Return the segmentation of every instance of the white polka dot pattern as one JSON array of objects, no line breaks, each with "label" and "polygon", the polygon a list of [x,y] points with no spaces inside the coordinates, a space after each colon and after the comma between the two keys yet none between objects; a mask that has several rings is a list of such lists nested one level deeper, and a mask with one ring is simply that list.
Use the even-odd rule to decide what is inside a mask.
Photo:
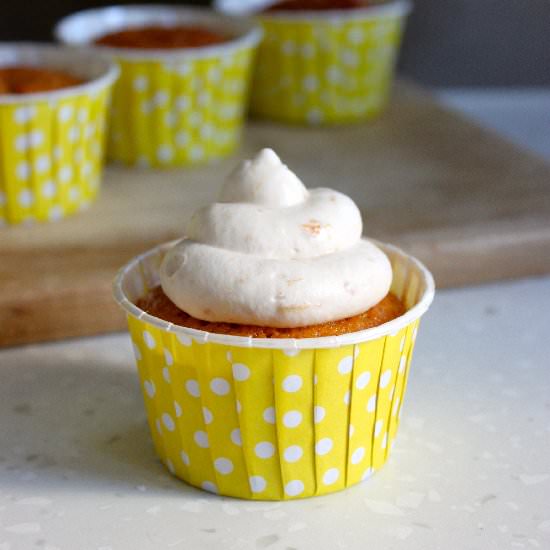
[{"label": "white polka dot pattern", "polygon": [[216,494],[218,493],[218,489],[216,485],[212,482],[207,480],[201,483],[201,488],[208,492]]},{"label": "white polka dot pattern", "polygon": [[265,459],[271,458],[274,454],[275,449],[273,444],[269,442],[260,442],[255,447],[255,452],[256,456],[260,458]]},{"label": "white polka dot pattern", "polygon": [[358,15],[350,20],[324,17],[288,19],[283,22],[268,15],[261,15],[260,20],[264,26],[265,38],[259,50],[257,68],[252,89],[252,109],[255,114],[286,121],[314,124],[345,122],[373,116],[382,109],[387,99],[389,86],[393,74],[394,62],[402,32],[402,16],[390,15],[378,18],[363,18]]},{"label": "white polka dot pattern", "polygon": [[295,410],[294,411],[290,411],[284,414],[283,419],[283,423],[285,427],[290,428],[294,428],[300,425],[302,421],[302,412]]},{"label": "white polka dot pattern", "polygon": [[249,478],[250,488],[253,494],[254,493],[260,493],[264,491],[266,487],[267,484],[265,479],[261,476],[252,476]]},{"label": "white polka dot pattern", "polygon": [[283,456],[285,461],[290,463],[298,461],[303,455],[303,448],[297,445],[293,445],[288,447],[284,450]]},{"label": "white polka dot pattern", "polygon": [[156,390],[154,382],[153,382],[149,380],[145,380],[143,384],[145,392],[149,398],[150,398],[154,397]]},{"label": "white polka dot pattern", "polygon": [[230,437],[232,442],[236,445],[238,446],[242,446],[242,443],[241,432],[239,428],[235,428],[235,429],[231,431]]},{"label": "white polka dot pattern", "polygon": [[225,156],[237,146],[242,126],[253,50],[248,44],[224,52],[187,60],[183,63],[148,60],[136,61],[118,57],[121,74],[114,88],[113,103],[108,149],[109,157],[127,164],[138,164],[146,166],[181,166]]},{"label": "white polka dot pattern", "polygon": [[166,413],[165,412],[162,416],[162,421],[167,430],[171,431],[171,432],[175,430],[175,424],[170,414]]},{"label": "white polka dot pattern", "polygon": [[214,461],[214,467],[217,472],[223,475],[229,475],[233,470],[233,464],[230,459],[226,458],[219,458]]},{"label": "white polka dot pattern", "polygon": [[186,452],[182,450],[180,453],[180,456],[183,463],[187,466],[191,465],[190,464],[190,460],[189,456]]},{"label": "white polka dot pattern", "polygon": [[285,485],[285,492],[288,496],[293,497],[299,496],[303,493],[304,489],[304,483],[300,480],[292,480]]},{"label": "white polka dot pattern", "polygon": [[263,417],[264,421],[270,424],[275,424],[275,411],[274,407],[267,407],[263,412]]},{"label": "white polka dot pattern", "polygon": [[222,396],[228,394],[230,390],[230,386],[227,380],[220,378],[215,378],[211,381],[210,386],[211,390],[217,395]]},{"label": "white polka dot pattern", "polygon": [[173,358],[171,353],[169,349],[166,348],[162,351],[164,352],[164,356],[165,362],[167,366],[171,366],[173,363]]},{"label": "white polka dot pattern", "polygon": [[348,374],[351,372],[353,365],[353,356],[347,356],[340,360],[338,364],[338,371],[342,374]]},{"label": "white polka dot pattern", "polygon": [[208,434],[204,431],[202,430],[198,430],[200,431],[195,432],[194,437],[195,442],[199,447],[204,448],[208,448],[209,446]]},{"label": "white polka dot pattern", "polygon": [[[358,482],[385,462],[396,432],[411,352],[414,323],[392,336],[356,345],[330,349],[302,350],[297,354],[289,354],[285,351],[241,348],[182,339],[131,317],[130,326],[148,413],[153,420],[153,437],[157,451],[165,464],[172,463],[176,475],[196,486],[220,494],[253,499],[289,499],[333,492]],[[166,380],[166,369],[170,375],[170,384]]]},{"label": "white polka dot pattern", "polygon": [[207,424],[207,425],[212,423],[213,419],[213,415],[211,411],[206,407],[202,407],[204,423]]},{"label": "white polka dot pattern", "polygon": [[325,485],[331,485],[335,483],[338,479],[340,474],[339,470],[336,468],[331,468],[324,473],[323,476],[322,480]]},{"label": "white polka dot pattern", "polygon": [[200,388],[198,383],[197,380],[196,380],[191,379],[186,381],[185,387],[189,395],[193,396],[194,397],[199,397],[200,395]]},{"label": "white polka dot pattern", "polygon": [[366,388],[369,383],[371,376],[370,371],[369,373],[368,371],[363,373],[357,377],[356,385],[357,389],[362,390]]},{"label": "white polka dot pattern", "polygon": [[153,337],[149,331],[145,330],[144,332],[143,330],[143,339],[146,345],[149,349],[154,349],[156,345],[156,343]]},{"label": "white polka dot pattern", "polygon": [[[33,221],[54,221],[79,211],[91,202],[97,194],[103,161],[103,146],[109,89],[104,88],[94,93],[87,91],[53,100],[27,104],[15,103],[0,103],[2,146],[0,153],[0,165],[2,173],[0,180],[0,225],[26,223]],[[88,131],[88,118],[81,116],[82,111],[95,120],[94,127]]]},{"label": "white polka dot pattern", "polygon": [[349,406],[350,402],[350,392],[348,389],[344,395],[343,401],[346,406]]},{"label": "white polka dot pattern", "polygon": [[365,449],[364,447],[360,447],[354,451],[351,456],[351,463],[353,464],[357,464],[363,460],[365,455]]},{"label": "white polka dot pattern", "polygon": [[391,378],[392,374],[390,370],[385,370],[382,374],[380,378],[380,388],[383,389],[387,387]]},{"label": "white polka dot pattern", "polygon": [[333,441],[329,438],[324,438],[317,442],[317,443],[315,447],[315,453],[318,455],[324,455],[330,452],[333,446]]},{"label": "white polka dot pattern", "polygon": [[321,406],[315,406],[314,409],[314,421],[316,424],[320,422],[324,419],[326,413],[325,409]]},{"label": "white polka dot pattern", "polygon": [[298,375],[290,375],[283,380],[283,389],[285,392],[292,393],[299,391],[302,386],[302,378]]},{"label": "white polka dot pattern", "polygon": [[246,365],[239,363],[234,363],[232,366],[233,372],[233,376],[235,380],[240,382],[244,381],[248,379],[250,375],[250,369]]},{"label": "white polka dot pattern", "polygon": [[376,405],[377,398],[376,394],[370,397],[367,403],[367,409],[366,407],[367,412],[374,412]]}]

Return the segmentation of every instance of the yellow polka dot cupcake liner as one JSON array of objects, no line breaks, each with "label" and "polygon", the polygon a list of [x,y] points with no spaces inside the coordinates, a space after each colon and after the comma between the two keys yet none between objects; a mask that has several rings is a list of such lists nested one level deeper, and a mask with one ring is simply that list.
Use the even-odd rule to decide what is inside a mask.
[{"label": "yellow polka dot cupcake liner", "polygon": [[434,284],[431,275],[418,261],[393,247],[382,245],[394,268],[393,291],[406,303],[408,310],[403,316],[380,327],[341,336],[305,339],[257,339],[215,334],[175,326],[145,313],[133,304],[150,288],[159,284],[158,271],[166,248],[166,244],[136,258],[121,270],[114,284],[114,296],[126,312],[152,436],[157,453],[170,472],[193,486],[219,494],[246,499],[281,500],[307,497],[335,492],[364,480],[384,464],[391,450],[398,427],[419,320],[434,298]]},{"label": "yellow polka dot cupcake liner", "polygon": [[108,158],[131,165],[162,167],[185,166],[228,156],[239,145],[247,103],[253,57],[262,34],[260,28],[244,19],[236,19],[203,9],[171,6],[122,6],[85,11],[72,15],[60,22],[56,29],[58,39],[68,44],[87,46],[102,35],[131,26],[188,24],[201,25],[233,38],[225,42],[207,47],[171,50],[142,50],[94,46],[94,50],[110,55],[120,66],[120,77],[115,87],[111,112],[108,151]]},{"label": "yellow polka dot cupcake liner", "polygon": [[251,110],[255,115],[295,123],[322,124],[344,123],[370,118],[380,113],[387,103],[406,15],[409,10],[409,2],[402,0],[395,1],[360,9],[325,12],[283,12],[263,13],[258,16],[264,30],[264,38],[259,50],[252,91]]},{"label": "yellow polka dot cupcake liner", "polygon": [[112,85],[118,73],[116,66],[106,59],[53,46],[26,44],[5,44],[0,46],[0,65],[23,65],[64,70],[84,80],[84,84],[55,91],[20,95],[0,94],[0,225],[39,222],[60,219],[88,206],[95,197],[100,186],[103,157],[106,114]]}]

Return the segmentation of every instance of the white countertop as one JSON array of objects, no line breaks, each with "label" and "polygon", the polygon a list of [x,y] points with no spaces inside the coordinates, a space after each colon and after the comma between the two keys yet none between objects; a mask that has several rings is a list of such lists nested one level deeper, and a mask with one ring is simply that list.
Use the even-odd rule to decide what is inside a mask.
[{"label": "white countertop", "polygon": [[[246,502],[214,496],[192,489],[169,475],[154,457],[128,337],[122,334],[0,351],[0,550],[121,550],[178,548],[299,550],[314,549],[461,549],[550,548],[550,276],[463,289],[440,291],[422,323],[417,344],[402,422],[390,462],[370,480],[336,495],[283,503]],[[533,140],[545,115],[549,129],[550,92],[541,93],[535,103],[516,97],[498,110],[495,102],[479,92],[443,92],[443,100],[550,158],[550,131]]]}]

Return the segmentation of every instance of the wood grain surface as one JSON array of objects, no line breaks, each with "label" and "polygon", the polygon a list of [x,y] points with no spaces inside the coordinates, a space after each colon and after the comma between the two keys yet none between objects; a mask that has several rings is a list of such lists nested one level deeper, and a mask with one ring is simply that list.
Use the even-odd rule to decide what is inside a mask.
[{"label": "wood grain surface", "polygon": [[243,146],[236,156],[212,165],[192,169],[164,171],[107,167],[100,200],[84,213],[60,222],[29,227],[7,227],[0,229],[0,346],[74,337],[124,329],[125,321],[111,297],[111,282],[118,268],[133,256],[154,245],[181,235],[188,215],[199,204],[213,200],[225,175],[239,159],[248,157],[261,147],[272,146],[309,187],[329,186],[350,194],[363,211],[366,235],[397,244],[422,259],[433,272],[439,288],[550,272],[550,167],[542,161],[437,105],[429,95],[409,85],[399,84],[389,111],[372,123],[324,129],[281,126],[259,121],[251,121],[245,133]]}]

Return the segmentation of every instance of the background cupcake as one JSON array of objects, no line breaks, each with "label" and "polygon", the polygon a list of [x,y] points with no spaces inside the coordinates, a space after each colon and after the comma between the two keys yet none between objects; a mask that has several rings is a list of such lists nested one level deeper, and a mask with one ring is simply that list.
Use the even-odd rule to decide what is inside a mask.
[{"label": "background cupcake", "polygon": [[[114,284],[115,297],[127,314],[155,449],[171,472],[196,487],[226,495],[251,499],[276,500],[307,497],[333,492],[363,480],[386,462],[396,433],[419,320],[433,299],[433,278],[421,264],[396,248],[380,244],[381,250],[361,237],[360,215],[351,199],[324,188],[309,195],[300,182],[280,164],[273,152],[263,152],[225,184],[220,202],[197,212],[187,227],[194,237],[156,248],[130,262],[119,274]],[[264,324],[301,327],[328,315],[330,320],[341,319],[335,307],[349,315],[357,308],[372,308],[390,292],[403,302],[406,311],[371,329],[315,338],[234,336],[234,333],[192,328],[150,314],[142,299],[153,294],[160,281],[166,294],[182,310],[220,326],[220,322]],[[252,235],[253,216],[237,227],[228,220],[243,220],[238,211],[246,209],[260,217],[280,216],[276,240],[263,239],[261,223]],[[320,224],[296,225],[294,215],[309,217],[314,212],[320,215]],[[295,271],[303,269],[311,274],[300,279]],[[222,219],[232,226],[222,230]],[[326,230],[309,232],[313,226]]]},{"label": "background cupcake", "polygon": [[56,220],[87,206],[97,194],[101,178],[106,113],[112,85],[118,73],[116,66],[106,58],[53,46],[29,44],[0,44],[0,223],[16,224],[24,222]]},{"label": "background cupcake", "polygon": [[[111,55],[120,65],[121,75],[114,92],[108,153],[110,158],[130,164],[150,166],[177,166],[206,161],[227,155],[239,144],[249,85],[249,75],[254,52],[262,32],[246,20],[238,20],[202,9],[171,6],[131,6],[104,8],[80,12],[61,21],[55,31],[57,38],[65,43],[90,47]],[[147,38],[142,32],[148,27],[151,41],[151,27],[156,27],[158,36],[165,29],[191,26],[210,35],[211,41],[191,41],[189,47],[174,47],[159,39],[157,48],[154,41],[147,47],[138,47]],[[116,41],[102,40],[107,35],[125,30],[138,31],[137,35]]]},{"label": "background cupcake", "polygon": [[[258,55],[251,100],[252,112],[260,116],[290,122],[315,124],[326,123],[343,123],[369,118],[381,112],[387,102],[405,19],[410,7],[408,0],[393,0],[369,4],[358,0],[326,0],[294,0],[280,3],[254,2],[256,16],[263,26],[264,36]],[[219,0],[218,5],[222,10],[237,6],[234,2]]]}]

